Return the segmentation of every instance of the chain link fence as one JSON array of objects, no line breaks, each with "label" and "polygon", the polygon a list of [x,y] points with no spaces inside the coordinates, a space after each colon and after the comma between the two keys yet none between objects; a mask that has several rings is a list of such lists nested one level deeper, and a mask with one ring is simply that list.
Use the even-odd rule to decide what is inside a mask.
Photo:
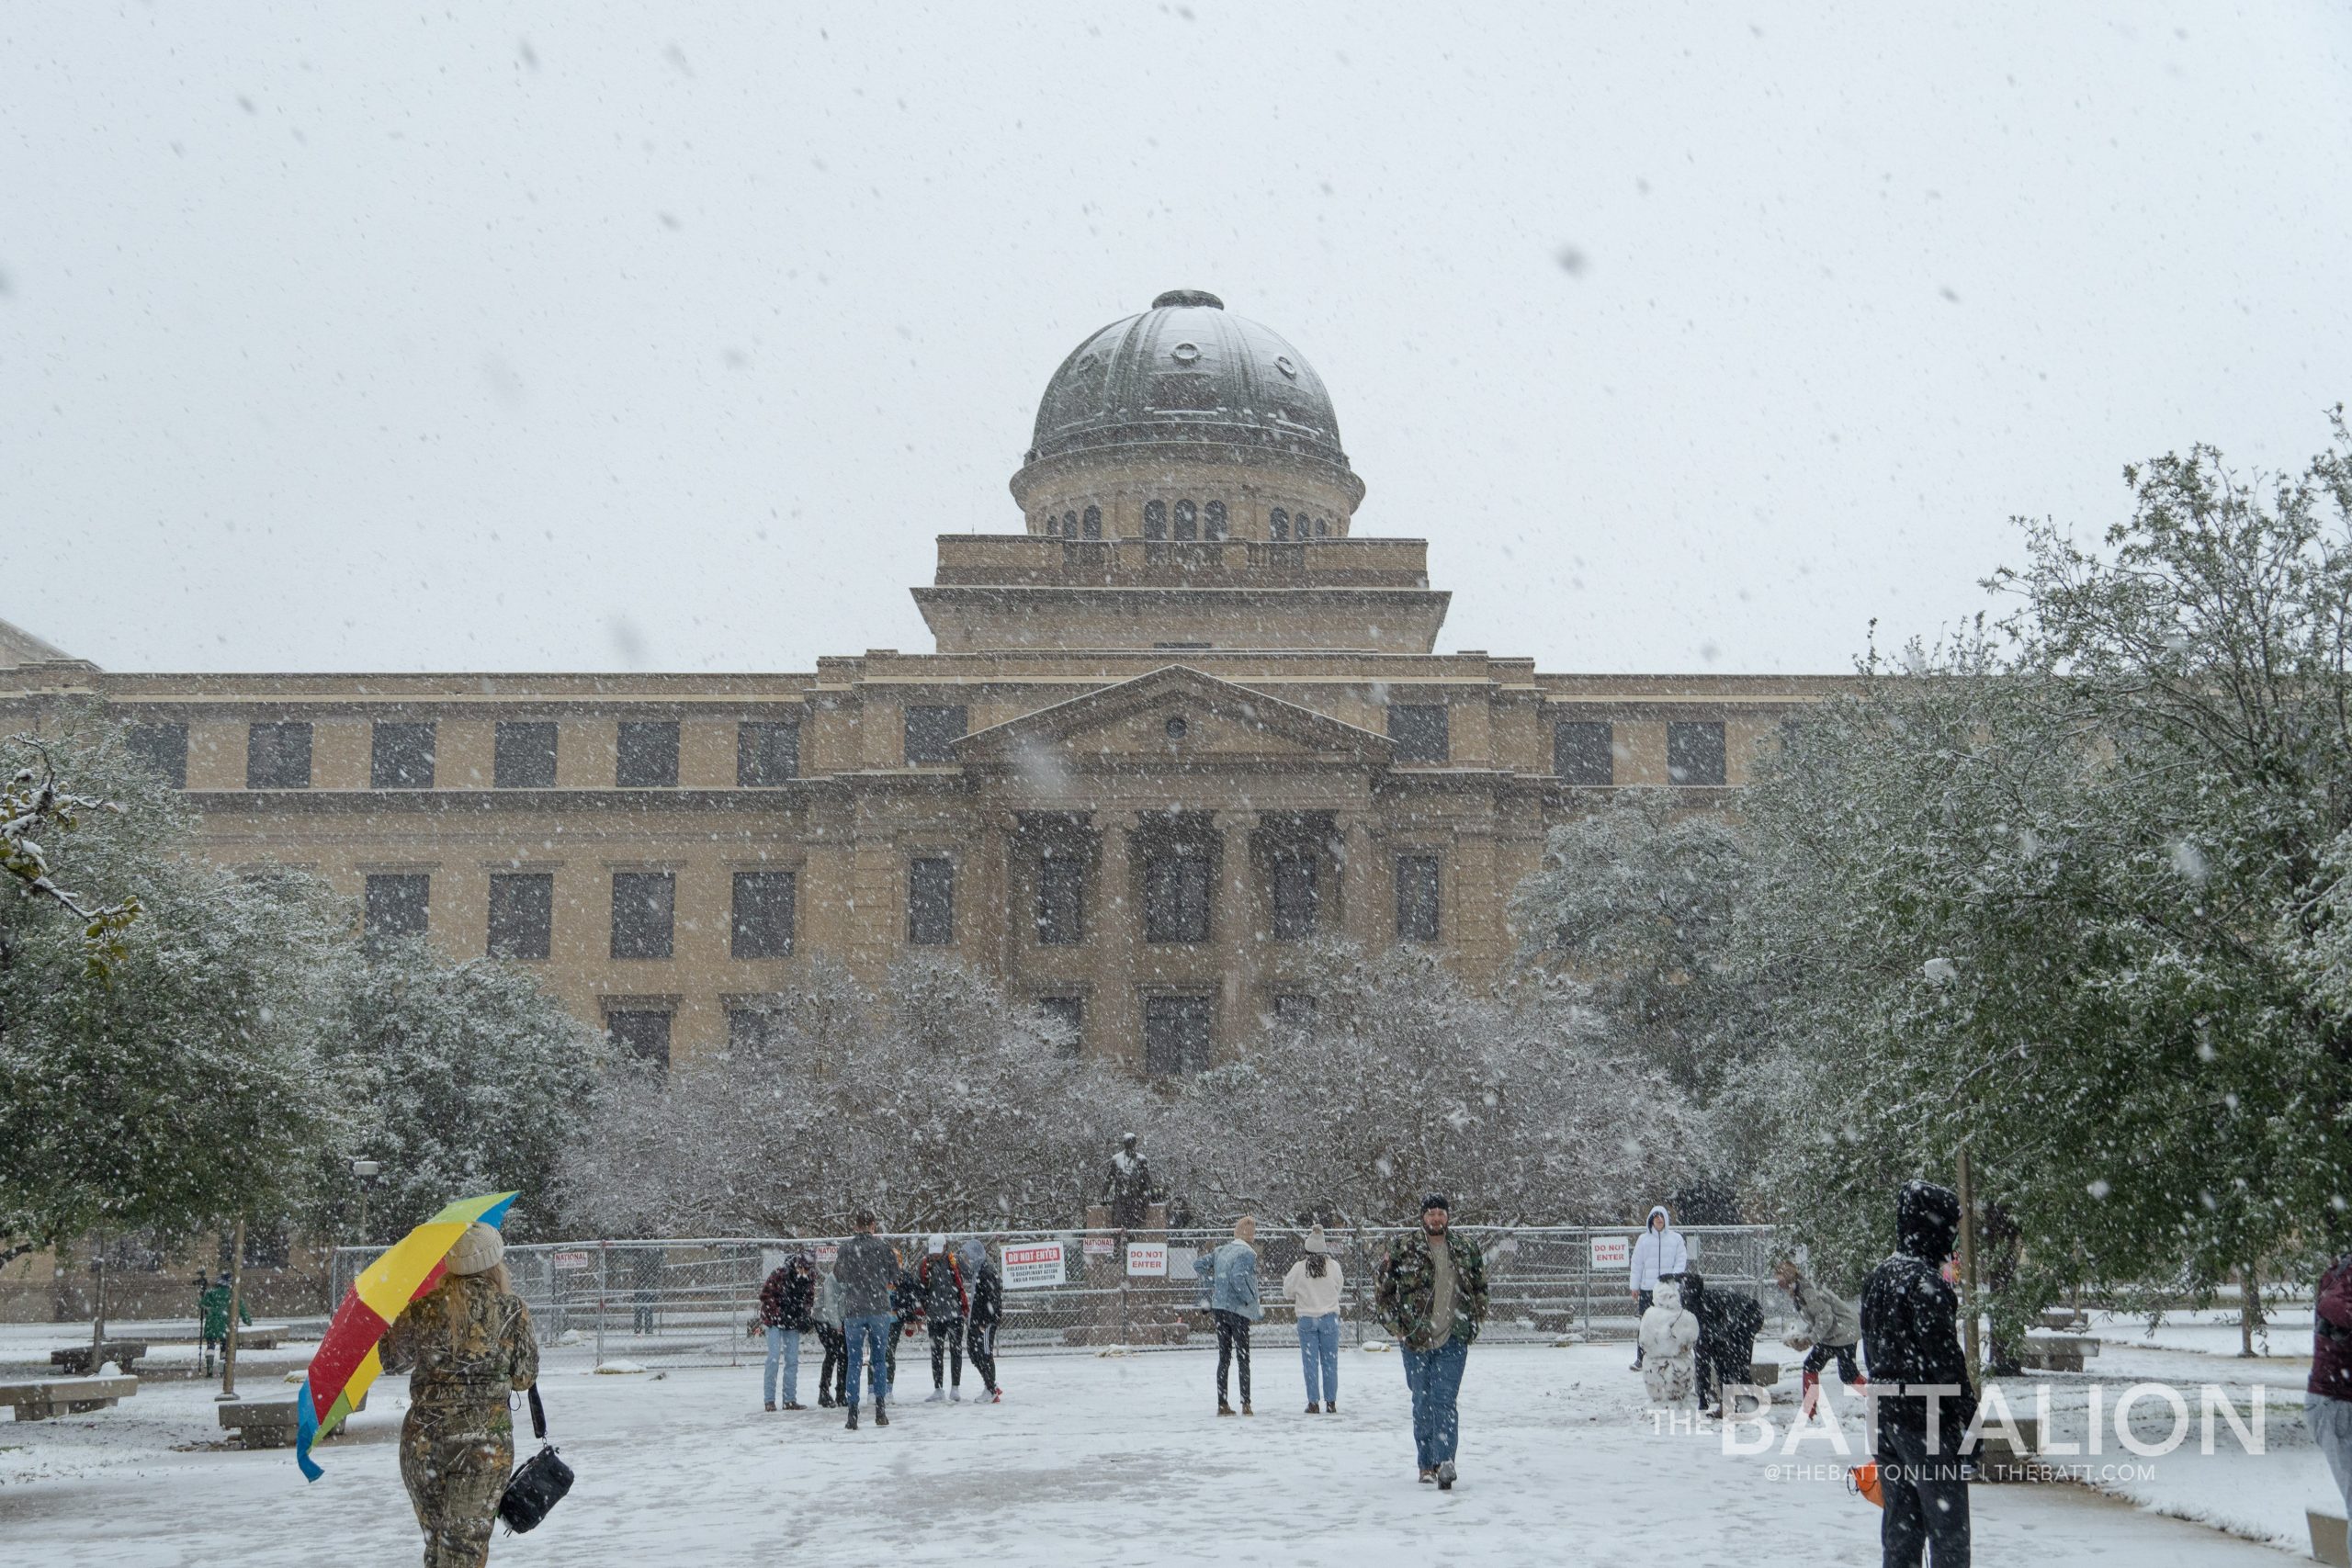
[{"label": "chain link fence", "polygon": [[[558,1363],[628,1361],[649,1367],[741,1365],[765,1355],[755,1326],[758,1292],[769,1271],[803,1248],[829,1270],[842,1236],[686,1239],[609,1239],[506,1247],[504,1259],[514,1287],[530,1305],[545,1358]],[[1193,1262],[1231,1236],[1223,1229],[1136,1233],[1072,1230],[950,1234],[949,1250],[968,1258],[984,1247],[1005,1278],[999,1349],[1006,1353],[1170,1347],[1212,1339],[1204,1282]],[[1626,1258],[1639,1227],[1464,1227],[1484,1252],[1491,1296],[1484,1340],[1539,1344],[1566,1337],[1631,1339],[1637,1323]],[[1790,1303],[1769,1280],[1775,1252],[1769,1226],[1698,1226],[1680,1229],[1708,1289],[1751,1296],[1764,1308],[1768,1335],[1786,1331]],[[1342,1337],[1349,1345],[1385,1337],[1373,1310],[1373,1270],[1396,1231],[1327,1231],[1327,1243],[1343,1275]],[[1259,1284],[1267,1313],[1253,1337],[1260,1344],[1295,1344],[1295,1327],[1281,1280],[1303,1254],[1303,1232],[1267,1226],[1258,1233]],[[376,1250],[345,1247],[334,1255],[333,1299],[338,1300]],[[926,1236],[888,1235],[910,1271],[922,1258]]]}]

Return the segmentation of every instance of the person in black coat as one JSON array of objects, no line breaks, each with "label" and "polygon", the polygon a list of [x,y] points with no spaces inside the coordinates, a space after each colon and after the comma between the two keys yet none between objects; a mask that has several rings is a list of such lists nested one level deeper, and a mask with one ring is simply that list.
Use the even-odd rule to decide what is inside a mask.
[{"label": "person in black coat", "polygon": [[1001,1402],[1001,1394],[996,1377],[995,1337],[1002,1314],[1002,1277],[997,1263],[983,1251],[971,1273],[969,1316],[967,1333],[968,1359],[982,1380],[987,1403]]},{"label": "person in black coat", "polygon": [[912,1337],[924,1321],[922,1292],[913,1270],[902,1268],[889,1292],[891,1317],[886,1369],[888,1382],[896,1388],[896,1361],[901,1341]]},{"label": "person in black coat", "polygon": [[1882,1551],[1884,1568],[1920,1568],[1924,1551],[1936,1568],[1967,1568],[1971,1555],[1969,1497],[1962,1471],[1962,1445],[1975,1415],[1976,1398],[1959,1337],[1957,1295],[1940,1270],[1954,1250],[1961,1219],[1960,1199],[1950,1189],[1916,1179],[1903,1187],[1896,1202],[1896,1251],[1871,1272],[1862,1292],[1860,1314],[1866,1356],[1876,1390],[1874,1450],[1883,1489]]},{"label": "person in black coat", "polygon": [[1697,1317],[1701,1333],[1693,1355],[1701,1410],[1722,1415],[1726,1387],[1750,1383],[1756,1336],[1764,1323],[1761,1308],[1751,1297],[1707,1290],[1699,1271],[1691,1268],[1679,1276],[1682,1303]]}]

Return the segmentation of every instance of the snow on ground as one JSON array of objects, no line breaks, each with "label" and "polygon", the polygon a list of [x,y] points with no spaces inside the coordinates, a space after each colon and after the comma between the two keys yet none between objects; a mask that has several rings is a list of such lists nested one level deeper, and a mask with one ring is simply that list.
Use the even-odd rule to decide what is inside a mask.
[{"label": "snow on ground", "polygon": [[[1258,1360],[1256,1417],[1215,1416],[1212,1356],[1197,1351],[1006,1359],[1003,1405],[896,1404],[892,1427],[845,1433],[833,1412],[762,1413],[757,1366],[597,1378],[578,1366],[550,1371],[543,1385],[555,1433],[581,1482],[542,1530],[493,1547],[498,1562],[765,1564],[789,1557],[848,1567],[941,1563],[1281,1564],[1281,1568],[1426,1568],[1434,1562],[1566,1562],[1632,1567],[1730,1554],[1750,1568],[1876,1563],[1878,1513],[1829,1475],[1788,1479],[1781,1456],[1729,1457],[1713,1433],[1656,1433],[1622,1345],[1474,1348],[1464,1390],[1463,1483],[1450,1495],[1416,1483],[1401,1371],[1394,1354],[1347,1352],[1340,1416],[1306,1417],[1295,1353],[1270,1348]],[[110,1412],[0,1429],[0,1538],[12,1562],[135,1567],[412,1562],[420,1548],[396,1472],[402,1385],[388,1379],[346,1439],[322,1448],[325,1479],[305,1487],[288,1452],[218,1451],[209,1392],[203,1384],[156,1383]],[[2276,1568],[2270,1549],[2066,1485],[2007,1485],[1974,1489],[1979,1560],[2056,1567],[2094,1562]],[[2310,1450],[2244,1462],[2325,1474]],[[1839,1466],[1817,1442],[1804,1460]]]}]

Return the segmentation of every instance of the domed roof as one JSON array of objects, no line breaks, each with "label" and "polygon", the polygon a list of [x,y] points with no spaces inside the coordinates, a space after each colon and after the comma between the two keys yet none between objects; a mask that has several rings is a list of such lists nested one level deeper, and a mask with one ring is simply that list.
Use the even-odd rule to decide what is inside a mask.
[{"label": "domed roof", "polygon": [[1029,462],[1077,452],[1138,445],[1214,444],[1280,450],[1350,472],[1331,402],[1320,378],[1295,348],[1270,328],[1227,311],[1217,296],[1194,289],[1160,294],[1148,310],[1105,326],[1080,344],[1056,371],[1040,403]]}]

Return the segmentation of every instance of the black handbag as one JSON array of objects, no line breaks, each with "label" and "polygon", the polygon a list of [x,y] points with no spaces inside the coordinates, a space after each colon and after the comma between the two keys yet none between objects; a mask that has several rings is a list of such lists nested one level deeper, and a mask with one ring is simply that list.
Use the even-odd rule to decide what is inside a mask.
[{"label": "black handbag", "polygon": [[535,1436],[543,1442],[540,1450],[514,1471],[501,1498],[497,1513],[513,1533],[525,1533],[536,1528],[570,1490],[575,1478],[571,1468],[560,1458],[556,1447],[545,1443],[547,1426],[540,1393],[535,1384],[527,1393]]}]

